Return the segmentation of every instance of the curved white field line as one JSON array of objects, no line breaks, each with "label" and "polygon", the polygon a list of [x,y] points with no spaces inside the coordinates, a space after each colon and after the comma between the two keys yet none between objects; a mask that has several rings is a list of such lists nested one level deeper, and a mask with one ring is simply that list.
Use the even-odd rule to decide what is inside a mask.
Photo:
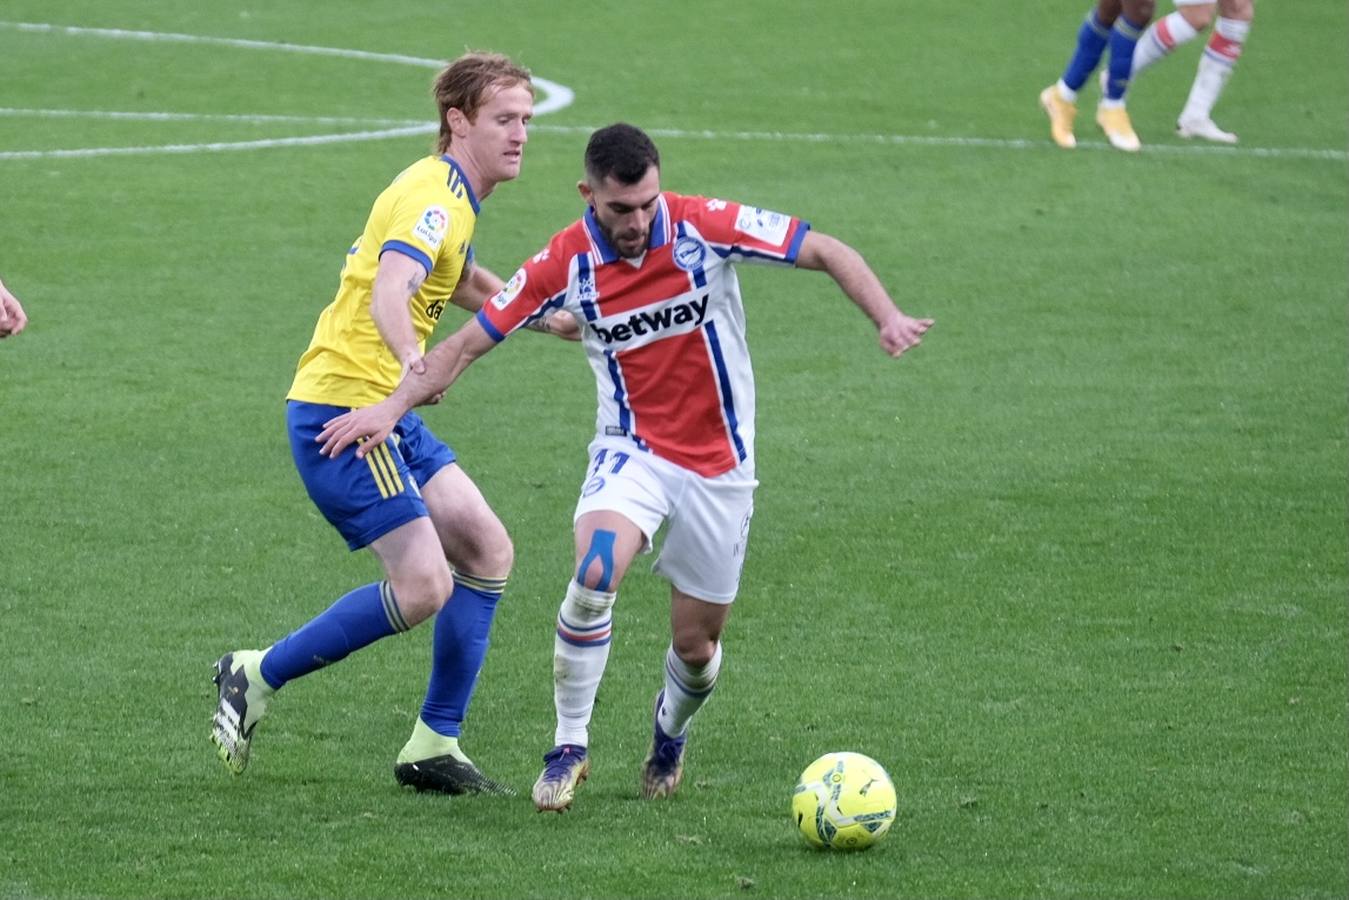
[{"label": "curved white field line", "polygon": [[115,119],[139,121],[194,121],[256,124],[281,123],[323,124],[403,126],[425,125],[429,128],[436,127],[423,121],[399,118],[321,116],[262,114],[229,114],[135,111],[87,110],[70,109],[0,107],[0,116],[8,117],[103,119]]},{"label": "curved white field line", "polygon": [[[373,118],[310,117],[73,111],[0,108],[0,116],[28,115],[50,117],[64,116],[187,121],[284,122],[387,127],[366,131],[237,142],[35,151],[0,151],[0,160],[233,150],[373,140],[434,132],[436,124]],[[787,143],[851,143],[1029,150],[1050,150],[1050,142],[1042,140],[891,134],[851,134],[760,131],[730,131],[647,128],[652,137],[704,140],[757,141]],[[168,33],[0,21],[0,29],[136,40],[207,44],[332,56],[439,68],[443,61],[404,55],[286,43]],[[1321,148],[1148,144],[1143,151],[1148,154],[1229,156],[1284,159],[1349,160],[1349,151]],[[537,77],[533,81],[547,93],[545,99],[535,106],[535,115],[544,115],[572,104],[575,94],[563,85]],[[536,133],[589,134],[595,127],[551,125],[535,122],[530,129]],[[1077,146],[1092,151],[1112,149],[1105,142],[1083,141]]]},{"label": "curved white field line", "polygon": [[[202,115],[199,120],[263,122],[306,122],[314,124],[348,124],[369,126],[378,123],[400,122],[398,126],[363,131],[258,140],[126,147],[78,148],[73,149],[0,151],[0,159],[57,158],[165,153],[211,152],[375,140],[434,132],[438,129],[437,123],[410,123],[404,120],[345,119],[338,117],[297,117],[271,116],[213,117]],[[267,50],[411,65],[438,70],[446,64],[444,60],[339,48],[161,32],[51,25],[44,23],[0,21],[0,29],[105,39],[204,44],[248,49]],[[544,78],[534,77],[532,83],[546,94],[534,107],[535,116],[544,115],[564,108],[573,102],[574,94],[569,88]],[[143,118],[150,121],[191,120],[191,114],[157,113],[113,113],[100,116],[106,118]],[[80,111],[6,109],[0,110],[0,115],[34,114],[53,117],[64,115],[91,117],[100,114]]]},{"label": "curved white field line", "polygon": [[[212,114],[0,107],[0,117],[68,118],[253,123],[339,124],[362,127],[385,126],[379,130],[237,142],[35,151],[0,151],[0,159],[81,157],[154,153],[179,153],[335,143],[430,133],[436,130],[436,125],[407,119],[243,114]],[[652,137],[699,140],[939,146],[1056,151],[1047,141],[961,137],[756,131],[729,131],[647,128]],[[1288,147],[1281,148],[1231,147],[1195,143],[1191,145],[1148,145],[1143,152],[1173,155],[1203,155],[1343,161],[1349,160],[1349,152],[1324,149]],[[552,125],[535,122],[529,128],[534,134],[589,135],[598,125]],[[1085,150],[1112,150],[1106,142],[1080,142],[1078,146]]]}]

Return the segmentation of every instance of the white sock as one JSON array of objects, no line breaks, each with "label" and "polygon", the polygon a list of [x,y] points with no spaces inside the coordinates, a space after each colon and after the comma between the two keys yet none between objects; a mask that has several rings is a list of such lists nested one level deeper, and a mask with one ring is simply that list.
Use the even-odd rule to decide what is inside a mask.
[{"label": "white sock", "polygon": [[657,720],[661,729],[667,736],[676,737],[684,733],[691,718],[706,701],[715,686],[722,661],[722,647],[718,641],[714,655],[707,665],[699,669],[694,669],[677,656],[672,645],[667,649],[665,683],[663,701],[657,713]]},{"label": "white sock", "polygon": [[1132,63],[1132,73],[1133,77],[1182,45],[1194,39],[1200,33],[1178,12],[1173,12],[1151,24],[1136,45]]},{"label": "white sock", "polygon": [[1061,77],[1056,83],[1056,87],[1062,99],[1070,103],[1075,103],[1077,98],[1077,91],[1068,87]]},{"label": "white sock", "polygon": [[612,625],[611,611],[617,594],[589,589],[572,580],[558,614],[554,653],[554,693],[557,722],[555,744],[573,744],[583,746],[588,745],[588,728],[598,687],[606,665],[611,643]]},{"label": "white sock", "polygon": [[1198,70],[1185,106],[1180,116],[1182,120],[1210,120],[1212,110],[1224,88],[1242,51],[1250,26],[1249,22],[1220,17],[1200,59]]}]

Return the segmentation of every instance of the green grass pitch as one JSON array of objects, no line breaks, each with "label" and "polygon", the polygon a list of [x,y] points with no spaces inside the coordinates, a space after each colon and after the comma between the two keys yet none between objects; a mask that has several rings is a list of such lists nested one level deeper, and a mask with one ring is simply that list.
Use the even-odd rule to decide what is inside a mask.
[{"label": "green grass pitch", "polygon": [[[233,3],[7,0],[0,9],[0,273],[31,313],[30,331],[0,344],[0,898],[415,897],[1336,898],[1349,892],[1346,496],[1349,15],[1342,3],[1260,4],[1251,40],[1216,117],[1243,138],[1235,151],[1191,146],[1170,134],[1200,53],[1197,42],[1142,77],[1129,98],[1143,154],[1106,150],[1085,95],[1076,153],[1053,148],[1035,94],[1061,72],[1086,3],[712,3]],[[719,690],[694,724],[685,787],[670,803],[644,804],[635,795],[669,625],[665,586],[640,568],[627,580],[593,729],[594,773],[568,816],[538,816],[527,799],[423,797],[400,792],[390,772],[425,688],[430,629],[386,641],[286,689],[259,730],[251,770],[230,778],[207,742],[215,657],[277,638],[377,571],[368,553],[351,555],[307,501],[285,447],[282,395],[373,197],[402,166],[428,150],[428,135],[226,151],[129,152],[145,146],[264,141],[387,128],[431,117],[428,67],[369,58],[15,26],[14,22],[190,35],[443,59],[475,46],[503,50],[576,94],[571,106],[536,119],[521,178],[487,200],[476,243],[480,262],[505,275],[581,211],[574,187],[588,128],[624,119],[654,130],[664,156],[664,186],[793,212],[862,250],[905,310],[938,320],[921,349],[895,362],[877,350],[872,329],[822,275],[741,268],[760,398],[758,511]],[[479,364],[430,416],[513,532],[519,558],[468,724],[464,746],[491,773],[526,791],[552,738],[551,624],[571,566],[570,517],[593,420],[593,381],[575,346],[525,333]],[[843,748],[886,764],[899,791],[899,822],[875,849],[852,857],[808,851],[788,819],[792,785],[808,761]],[[122,147],[94,157],[52,151]]]}]

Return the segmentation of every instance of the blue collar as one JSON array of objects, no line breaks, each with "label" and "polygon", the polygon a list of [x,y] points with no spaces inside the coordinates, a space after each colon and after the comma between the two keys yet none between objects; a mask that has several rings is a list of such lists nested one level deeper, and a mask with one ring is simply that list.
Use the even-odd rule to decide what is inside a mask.
[{"label": "blue collar", "polygon": [[618,260],[619,256],[607,240],[600,225],[597,220],[592,206],[587,206],[583,219],[586,228],[592,241],[599,250],[602,262],[607,264]]},{"label": "blue collar", "polygon": [[[587,206],[583,220],[591,238],[600,251],[602,263],[612,263],[621,258],[607,240],[591,206]],[[666,227],[666,214],[663,194],[657,201],[657,211],[650,225],[647,249],[656,249],[667,243],[665,235]]]},{"label": "blue collar", "polygon": [[[468,200],[475,215],[480,214],[480,205],[471,184],[457,161],[447,154],[442,154],[440,158],[449,165],[454,175],[457,175],[459,181],[464,185]],[[451,184],[454,180],[452,176]]]}]

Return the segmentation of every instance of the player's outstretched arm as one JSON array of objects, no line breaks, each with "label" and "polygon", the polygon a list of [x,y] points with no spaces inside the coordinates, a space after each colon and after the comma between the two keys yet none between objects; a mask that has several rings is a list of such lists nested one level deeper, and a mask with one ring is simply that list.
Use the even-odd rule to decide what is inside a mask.
[{"label": "player's outstretched arm", "polygon": [[493,272],[477,264],[473,264],[466,276],[461,278],[450,299],[453,304],[475,314],[490,297],[497,293],[505,286],[505,282]]},{"label": "player's outstretched arm", "polygon": [[915,319],[899,310],[860,253],[845,243],[827,235],[812,231],[804,237],[796,262],[798,268],[827,272],[845,293],[877,326],[881,348],[892,357],[897,357],[908,349],[921,343],[921,337],[934,323],[933,319]]},{"label": "player's outstretched arm", "polygon": [[[477,312],[487,300],[505,288],[505,283],[493,273],[475,264],[468,277],[461,281],[451,298],[451,302],[471,312]],[[532,321],[524,326],[531,330],[554,335],[566,340],[577,341],[581,339],[580,326],[570,312],[558,309],[547,316]]]},{"label": "player's outstretched arm", "polygon": [[582,337],[580,324],[570,311],[562,310],[556,310],[550,314],[524,327],[554,335],[568,341],[580,341]]},{"label": "player's outstretched arm", "polygon": [[329,420],[315,440],[322,444],[320,455],[335,457],[353,443],[360,443],[356,451],[358,458],[364,458],[369,449],[385,440],[402,417],[411,409],[443,394],[472,362],[497,345],[474,317],[422,358],[422,370],[410,369],[392,394],[384,400],[371,406],[353,410]]},{"label": "player's outstretched arm", "polygon": [[22,306],[16,297],[5,288],[4,284],[0,281],[0,339],[20,333],[25,327],[28,320]]}]

